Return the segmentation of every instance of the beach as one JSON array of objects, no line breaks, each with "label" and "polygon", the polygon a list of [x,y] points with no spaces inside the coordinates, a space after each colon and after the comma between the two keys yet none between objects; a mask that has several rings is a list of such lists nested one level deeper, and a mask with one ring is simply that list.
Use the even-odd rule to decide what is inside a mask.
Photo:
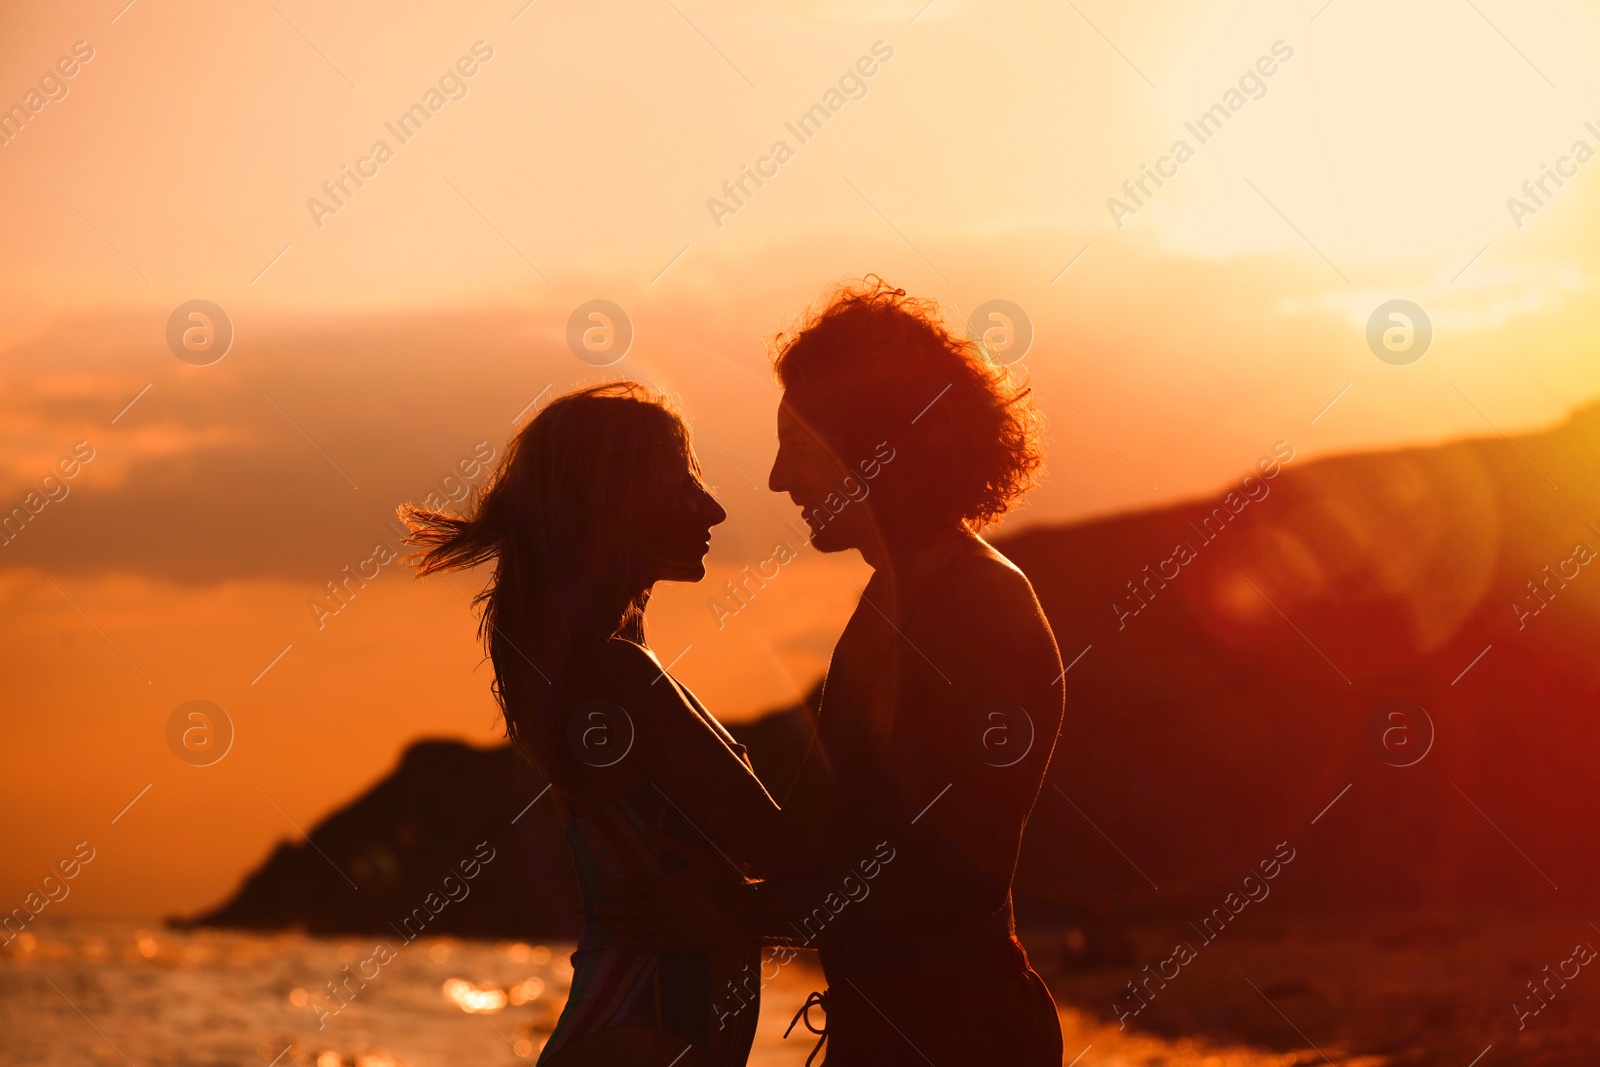
[{"label": "beach", "polygon": [[[295,1067],[444,1067],[465,1062],[508,1067],[535,1061],[567,995],[570,945],[426,938],[411,942],[213,930],[170,931],[156,922],[44,918],[0,953],[0,1067],[43,1064],[236,1065]],[[1061,1006],[1066,1062],[1090,1067],[1273,1067],[1326,1062],[1342,1067],[1456,1063],[1568,1064],[1594,1063],[1600,981],[1575,978],[1518,1032],[1511,1002],[1541,966],[1542,942],[1561,935],[1566,919],[1530,917],[1492,927],[1463,920],[1318,920],[1247,931],[1219,940],[1153,997],[1132,1027],[1119,1028],[1111,1006],[1164,937],[1156,925],[1130,932],[1136,962],[1068,972],[1058,966],[1062,932],[1033,931],[1026,937]],[[813,1041],[799,1029],[785,1042],[781,1033],[808,993],[822,984],[813,956],[804,953],[766,988],[753,1066],[802,1065]],[[939,1049],[918,1049],[937,1066]],[[340,987],[340,1000],[327,995],[330,981]]]},{"label": "beach", "polygon": [[[388,963],[376,963],[372,939],[206,930],[176,933],[150,921],[44,919],[0,954],[0,1066],[131,1063],[137,1067],[226,1064],[289,1067],[442,1067],[463,1063],[510,1066],[535,1061],[564,1001],[571,970],[565,956],[572,946],[425,938],[402,947]],[[1294,1062],[1248,1049],[1203,1055],[1192,1042],[1126,1036],[1067,1009],[1068,1059],[1091,1044],[1079,1067],[1091,1064],[1183,1064],[1240,1067]],[[822,983],[811,954],[803,954],[767,987],[752,1066],[802,1065],[815,1040],[800,1027],[786,1042],[781,1034],[809,991]],[[329,982],[347,982],[343,1005],[322,993]]]}]

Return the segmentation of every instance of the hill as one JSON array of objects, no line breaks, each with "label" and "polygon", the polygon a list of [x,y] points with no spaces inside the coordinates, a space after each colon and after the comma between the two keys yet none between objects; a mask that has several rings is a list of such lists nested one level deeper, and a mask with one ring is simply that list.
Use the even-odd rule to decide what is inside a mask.
[{"label": "hill", "polygon": [[[1069,714],[1050,778],[1030,826],[1016,888],[1020,916],[1040,923],[1093,912],[1204,916],[1285,841],[1296,857],[1272,886],[1282,906],[1374,911],[1416,907],[1581,909],[1600,898],[1600,715],[1600,573],[1599,407],[1545,433],[1303,461],[1283,442],[1211,498],[1078,524],[1027,529],[996,542],[1031,578],[1062,647]],[[439,912],[434,933],[553,937],[570,933],[575,889],[549,798],[527,806],[543,788],[510,752],[429,740],[412,746],[393,775],[313,829],[314,848],[284,843],[220,906],[190,923],[376,932],[409,913],[481,839],[508,856],[487,866],[470,899]],[[763,776],[780,792],[802,755],[809,729],[798,707],[735,728]]]}]

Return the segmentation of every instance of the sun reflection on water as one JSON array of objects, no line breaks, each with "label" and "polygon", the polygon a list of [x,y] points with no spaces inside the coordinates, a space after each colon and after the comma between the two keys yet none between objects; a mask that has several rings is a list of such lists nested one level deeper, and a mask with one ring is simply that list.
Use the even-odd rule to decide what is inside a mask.
[{"label": "sun reflection on water", "polygon": [[444,982],[442,988],[445,997],[467,1013],[492,1014],[502,1010],[508,1002],[507,992],[492,984],[476,985],[462,978],[451,978]]}]

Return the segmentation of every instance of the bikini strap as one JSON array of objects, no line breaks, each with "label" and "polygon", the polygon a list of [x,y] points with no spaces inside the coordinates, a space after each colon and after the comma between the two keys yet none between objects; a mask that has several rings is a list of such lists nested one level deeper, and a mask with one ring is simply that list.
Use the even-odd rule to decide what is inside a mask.
[{"label": "bikini strap", "polygon": [[[815,1056],[822,1051],[827,1039],[827,1027],[826,1023],[828,990],[811,992],[802,1006],[791,1021],[783,1036],[786,1040],[797,1023],[803,1022],[805,1026],[811,1033],[819,1035],[819,1039],[806,1060],[806,1067],[810,1067]],[[822,1027],[818,1028],[809,1017],[809,1010],[814,1006],[822,1007],[824,1019]]]}]

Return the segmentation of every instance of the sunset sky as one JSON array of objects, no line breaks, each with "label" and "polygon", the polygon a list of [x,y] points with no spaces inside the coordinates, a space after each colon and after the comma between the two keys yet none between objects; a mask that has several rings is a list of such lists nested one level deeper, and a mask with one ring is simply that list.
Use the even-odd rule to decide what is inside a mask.
[{"label": "sunset sky", "polygon": [[[1600,396],[1594,283],[1600,179],[1600,25],[1578,4],[1481,0],[1214,5],[843,0],[736,6],[691,1],[311,4],[308,0],[64,0],[7,6],[0,20],[0,132],[0,508],[55,494],[0,551],[0,911],[10,911],[81,840],[97,849],[60,913],[159,915],[214,903],[272,846],[363,791],[420,735],[494,743],[500,732],[466,602],[483,576],[414,579],[392,561],[334,616],[310,608],[329,583],[396,541],[393,507],[439,489],[483,441],[498,454],[532,404],[575,385],[621,375],[650,379],[679,398],[696,427],[699,455],[732,517],[716,532],[706,584],[660,588],[650,623],[657,654],[718,713],[735,720],[790,701],[816,680],[867,571],[859,560],[802,556],[721,628],[711,603],[726,580],[795,538],[793,506],[765,490],[777,397],[765,343],[839,282],[872,272],[943,305],[958,324],[985,300],[1011,300],[1032,320],[1035,341],[1023,361],[1051,427],[1049,476],[1010,527],[1100,515],[1209,493],[1284,439],[1303,457],[1542,428]],[[166,744],[173,709],[197,698],[222,706],[236,730],[231,751],[211,767],[186,766]],[[1435,330],[1427,355],[1403,367],[1378,360],[1365,339],[1369,315],[1391,298],[1420,304]],[[635,332],[625,359],[597,368],[567,349],[568,315],[592,298],[622,306]],[[193,299],[223,307],[235,336],[221,361],[193,367],[167,349],[168,318]],[[404,140],[389,128],[418,103],[428,120]],[[1202,142],[1189,128],[1219,103],[1227,119]],[[791,127],[816,104],[829,117],[803,141]],[[73,477],[44,483],[83,441]],[[730,197],[746,166],[770,175]]]}]

